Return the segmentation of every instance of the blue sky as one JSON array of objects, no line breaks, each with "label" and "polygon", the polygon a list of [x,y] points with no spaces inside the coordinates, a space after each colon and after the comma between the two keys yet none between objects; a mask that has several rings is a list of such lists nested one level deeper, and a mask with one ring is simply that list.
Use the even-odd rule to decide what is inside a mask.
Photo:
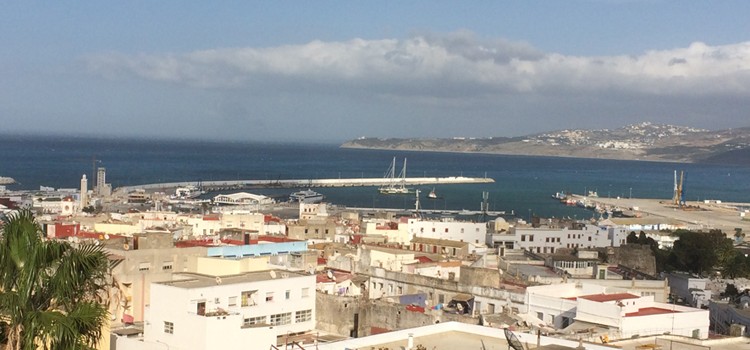
[{"label": "blue sky", "polygon": [[248,2],[243,1],[193,2],[164,1],[88,2],[5,2],[0,15],[0,131],[8,132],[277,141],[341,141],[361,136],[394,137],[513,136],[565,128],[610,128],[643,121],[677,124],[711,129],[750,126],[750,43],[749,1],[583,1],[498,1]]}]

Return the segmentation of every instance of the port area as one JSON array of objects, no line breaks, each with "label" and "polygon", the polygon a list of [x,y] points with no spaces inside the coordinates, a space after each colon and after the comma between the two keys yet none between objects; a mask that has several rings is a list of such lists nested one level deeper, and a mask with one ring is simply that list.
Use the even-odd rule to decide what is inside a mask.
[{"label": "port area", "polygon": [[395,183],[402,184],[407,186],[420,185],[470,184],[495,183],[495,179],[484,177],[479,178],[459,176],[449,177],[416,177],[393,180],[389,178],[348,178],[326,179],[288,179],[266,180],[240,180],[218,181],[200,181],[161,183],[119,187],[117,191],[127,193],[139,189],[150,191],[167,191],[180,187],[195,186],[207,191],[235,190],[257,188],[302,188],[307,187],[311,188],[322,187],[373,187],[391,185]]},{"label": "port area", "polygon": [[[596,197],[575,194],[570,195],[575,199],[612,209],[617,208],[631,211],[644,219],[651,217],[659,217],[687,224],[692,228],[703,229],[721,229],[729,238],[734,235],[735,229],[740,228],[745,233],[750,232],[750,214],[744,211],[750,209],[750,203],[730,203],[712,200],[700,202],[687,202],[682,208],[674,204],[671,199],[660,199],[626,198],[618,197],[614,198]],[[745,217],[740,215],[745,212]]]}]

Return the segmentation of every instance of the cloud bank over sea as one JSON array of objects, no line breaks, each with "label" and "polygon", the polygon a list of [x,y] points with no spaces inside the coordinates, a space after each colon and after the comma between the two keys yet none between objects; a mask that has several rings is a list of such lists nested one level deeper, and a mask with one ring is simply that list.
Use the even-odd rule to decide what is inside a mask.
[{"label": "cloud bank over sea", "polygon": [[574,56],[542,51],[527,43],[498,39],[482,39],[470,32],[462,31],[453,33],[416,35],[405,39],[395,39],[332,41],[312,41],[304,44],[269,47],[220,48],[180,53],[147,53],[133,54],[113,52],[92,54],[84,57],[87,68],[94,73],[111,79],[136,78],[206,89],[277,89],[288,91],[314,88],[318,93],[395,95],[453,99],[485,97],[510,94],[566,95],[571,94],[621,93],[654,96],[750,96],[750,42],[716,46],[695,42],[687,47],[648,51],[638,55],[606,56]]}]

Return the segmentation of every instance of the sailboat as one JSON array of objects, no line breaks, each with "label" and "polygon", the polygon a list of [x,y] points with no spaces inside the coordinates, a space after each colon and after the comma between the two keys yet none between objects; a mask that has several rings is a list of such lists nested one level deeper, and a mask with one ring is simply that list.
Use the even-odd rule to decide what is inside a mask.
[{"label": "sailboat", "polygon": [[437,199],[438,197],[435,191],[435,190],[434,186],[433,189],[428,193],[427,198],[432,199]]},{"label": "sailboat", "polygon": [[403,167],[397,178],[395,174],[396,158],[394,157],[391,165],[385,175],[385,178],[389,180],[388,184],[379,188],[379,192],[382,194],[409,194],[410,190],[405,186],[406,178],[406,159],[405,157]]}]

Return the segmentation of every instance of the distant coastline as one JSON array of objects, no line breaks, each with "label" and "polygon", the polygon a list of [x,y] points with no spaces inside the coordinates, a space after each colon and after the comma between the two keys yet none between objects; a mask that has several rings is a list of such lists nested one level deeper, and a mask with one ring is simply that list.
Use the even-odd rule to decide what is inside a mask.
[{"label": "distant coastline", "polygon": [[361,138],[343,143],[341,148],[434,152],[490,154],[517,156],[529,156],[619,160],[682,163],[710,163],[750,165],[750,128],[711,131],[686,127],[646,123],[642,123],[612,130],[565,130],[512,138],[460,138],[438,139],[398,138],[387,139],[377,138]]}]

